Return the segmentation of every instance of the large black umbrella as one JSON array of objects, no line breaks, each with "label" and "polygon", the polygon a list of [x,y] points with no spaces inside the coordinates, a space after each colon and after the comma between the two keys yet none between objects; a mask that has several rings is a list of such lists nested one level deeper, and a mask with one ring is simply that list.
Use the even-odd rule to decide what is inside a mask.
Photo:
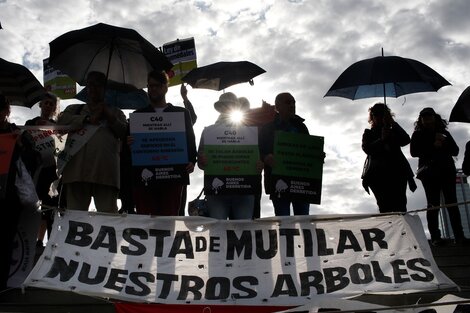
[{"label": "large black umbrella", "polygon": [[105,73],[110,80],[135,85],[138,89],[147,86],[147,73],[153,70],[169,70],[173,66],[163,53],[134,30],[100,23],[89,27],[68,32],[50,42],[50,52],[49,61],[52,67],[60,70],[77,81],[80,85],[84,85],[87,75],[91,71],[99,71]]},{"label": "large black umbrella", "polygon": [[202,67],[194,68],[183,77],[182,80],[190,85],[194,88],[200,88],[216,90],[222,90],[228,87],[239,83],[248,82],[252,83],[253,78],[261,74],[266,72],[265,70],[255,64],[248,61],[238,61],[236,62],[218,62]]},{"label": "large black umbrella", "polygon": [[469,85],[462,93],[459,97],[451,112],[449,120],[449,122],[461,122],[470,123],[470,87]]},{"label": "large black umbrella", "polygon": [[44,88],[34,75],[27,68],[20,64],[9,62],[0,58],[0,92],[7,97],[12,105],[25,106],[31,108],[36,103],[40,101],[46,92]]},{"label": "large black umbrella", "polygon": [[423,92],[436,91],[442,87],[450,84],[448,81],[430,67],[416,60],[394,56],[379,56],[373,58],[362,60],[355,63],[350,66],[341,74],[324,96],[337,96],[351,99],[353,100],[374,97],[384,97],[384,103],[387,97],[397,97],[407,94]]}]

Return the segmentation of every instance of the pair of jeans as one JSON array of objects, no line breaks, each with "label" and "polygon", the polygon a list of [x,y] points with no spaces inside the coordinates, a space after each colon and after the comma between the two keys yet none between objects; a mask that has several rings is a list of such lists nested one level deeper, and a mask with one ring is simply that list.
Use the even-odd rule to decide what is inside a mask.
[{"label": "pair of jeans", "polygon": [[[456,193],[455,174],[452,172],[450,173],[429,179],[422,180],[422,182],[427,200],[428,207],[440,205],[440,199],[441,191],[446,204],[456,203],[457,201]],[[457,205],[447,207],[447,210],[455,239],[460,239],[464,238],[464,234],[461,219],[460,212]],[[437,240],[441,238],[441,232],[439,228],[439,213],[440,209],[428,210],[426,214],[427,217],[428,227],[432,240]]]},{"label": "pair of jeans", "polygon": [[275,214],[277,216],[290,216],[290,205],[292,204],[294,215],[309,215],[309,203],[302,202],[298,201],[293,201],[288,199],[276,198],[273,197],[271,200],[272,200],[274,208]]},{"label": "pair of jeans", "polygon": [[254,195],[206,195],[207,204],[209,213],[209,216],[213,218],[225,220],[229,218],[233,220],[246,219],[252,219],[253,215],[254,201]]}]

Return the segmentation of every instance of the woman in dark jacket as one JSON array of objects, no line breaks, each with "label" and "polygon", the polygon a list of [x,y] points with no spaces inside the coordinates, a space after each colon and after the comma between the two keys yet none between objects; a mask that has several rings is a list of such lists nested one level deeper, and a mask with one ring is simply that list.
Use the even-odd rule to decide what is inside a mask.
[{"label": "woman in dark jacket", "polygon": [[363,174],[363,185],[367,192],[371,189],[375,196],[380,213],[395,212],[407,212],[406,206],[407,202],[406,193],[407,183],[412,191],[416,190],[416,185],[413,178],[413,172],[407,160],[400,148],[410,143],[409,136],[398,123],[393,120],[393,116],[389,108],[383,103],[377,103],[369,109],[369,121],[371,129],[365,129],[362,139],[362,149],[367,155],[366,163]]},{"label": "woman in dark jacket", "polygon": [[[418,119],[415,123],[415,130],[412,136],[410,148],[411,156],[419,158],[419,163],[418,178],[422,182],[426,195],[428,207],[436,206],[440,206],[440,196],[441,190],[445,200],[448,204],[457,202],[456,193],[456,168],[454,162],[453,157],[458,155],[459,149],[451,134],[446,130],[447,126],[447,122],[440,117],[433,109],[428,107],[423,109],[420,113]],[[456,205],[447,207],[456,243],[462,243],[466,241],[463,231],[459,209]],[[444,242],[441,237],[438,220],[439,210],[434,209],[427,211],[427,217],[428,227],[433,245],[442,245]]]}]

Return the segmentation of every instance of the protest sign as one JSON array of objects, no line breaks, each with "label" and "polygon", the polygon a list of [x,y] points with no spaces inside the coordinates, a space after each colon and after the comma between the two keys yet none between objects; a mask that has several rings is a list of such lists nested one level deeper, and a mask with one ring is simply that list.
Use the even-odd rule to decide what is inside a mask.
[{"label": "protest sign", "polygon": [[207,164],[204,169],[204,189],[206,195],[215,194],[250,194],[259,179],[259,173],[256,168],[256,164],[259,159],[258,138],[258,132],[257,127],[213,125],[205,128],[203,133],[204,139],[204,153],[207,158]]},{"label": "protest sign", "polygon": [[264,305],[284,306],[305,304],[318,294],[340,297],[371,293],[398,293],[453,288],[457,286],[439,270],[432,256],[418,215],[387,215],[370,217],[366,215],[344,216],[337,218],[323,216],[288,217],[256,220],[222,221],[200,217],[167,217],[151,218],[141,215],[112,215],[69,210],[56,219],[51,236],[43,254],[25,282],[26,286],[74,291],[78,293],[137,302],[177,304]]},{"label": "protest sign", "polygon": [[71,99],[75,97],[76,93],[76,82],[71,78],[65,74],[49,65],[49,58],[43,60],[44,74],[43,72],[44,82],[44,86],[46,90],[53,93],[62,99]]},{"label": "protest sign", "polygon": [[56,159],[58,152],[64,149],[65,141],[67,137],[67,133],[70,128],[69,126],[57,125],[41,125],[39,126],[21,126],[20,128],[24,130],[30,134],[35,144],[35,150],[41,154],[41,167],[56,166]]},{"label": "protest sign", "polygon": [[162,112],[160,113],[134,113],[130,114],[130,131],[133,141],[131,147],[134,182],[137,186],[142,184],[147,185],[160,181],[170,180],[175,181],[187,182],[189,178],[186,169],[188,162],[188,156],[184,112]]},{"label": "protest sign", "polygon": [[181,78],[185,76],[192,69],[197,67],[197,58],[196,53],[195,42],[193,37],[185,39],[178,39],[175,41],[167,43],[163,45],[163,52],[165,55],[174,65],[171,71],[170,77],[169,86],[174,86],[182,83]]},{"label": "protest sign", "polygon": [[322,177],[324,157],[323,147],[325,138],[316,136],[280,131],[275,132],[274,147],[274,152],[276,165],[273,169],[272,174],[272,186],[270,186],[272,192],[275,196],[280,198],[284,197],[305,202],[320,204],[321,200]]}]

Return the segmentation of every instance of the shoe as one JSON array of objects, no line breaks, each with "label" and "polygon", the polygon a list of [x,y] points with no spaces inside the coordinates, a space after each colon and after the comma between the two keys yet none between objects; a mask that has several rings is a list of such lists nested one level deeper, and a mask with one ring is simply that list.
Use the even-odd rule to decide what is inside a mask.
[{"label": "shoe", "polygon": [[441,238],[437,238],[437,239],[432,240],[431,244],[436,247],[443,246],[447,245],[446,244],[446,241]]}]

